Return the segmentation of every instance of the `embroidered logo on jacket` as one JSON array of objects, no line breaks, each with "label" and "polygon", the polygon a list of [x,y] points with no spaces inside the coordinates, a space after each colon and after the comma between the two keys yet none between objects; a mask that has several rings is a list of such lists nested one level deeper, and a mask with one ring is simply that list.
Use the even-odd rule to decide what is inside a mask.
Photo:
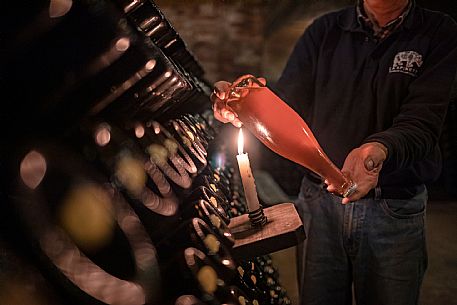
[{"label": "embroidered logo on jacket", "polygon": [[398,72],[407,74],[413,76],[417,76],[419,69],[423,63],[422,55],[414,51],[403,51],[396,54],[394,58],[393,65],[389,69],[389,73],[393,73]]}]

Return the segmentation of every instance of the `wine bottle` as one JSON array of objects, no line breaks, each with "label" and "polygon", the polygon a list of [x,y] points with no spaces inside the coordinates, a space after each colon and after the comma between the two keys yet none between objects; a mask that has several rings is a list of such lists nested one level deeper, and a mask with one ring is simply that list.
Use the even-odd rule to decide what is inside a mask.
[{"label": "wine bottle", "polygon": [[264,144],[274,152],[311,170],[336,187],[336,191],[341,195],[347,197],[355,191],[356,187],[355,183],[341,172],[332,162],[323,151],[306,122],[291,108],[268,88],[253,76],[246,75],[239,78],[232,86],[230,93],[230,97],[226,100],[227,106],[233,110],[244,125]]},{"label": "wine bottle", "polygon": [[206,303],[212,305],[220,305],[224,304],[231,305],[244,305],[249,304],[248,299],[242,291],[232,286],[227,286],[227,282],[220,278],[219,269],[213,267],[207,261],[205,265],[202,264],[202,258],[204,259],[201,252],[199,253],[197,249],[193,248],[188,248],[184,251],[188,268],[191,270],[198,280],[201,291],[203,292],[202,299]]},{"label": "wine bottle", "polygon": [[230,286],[229,289],[230,294],[237,299],[240,305],[249,305],[253,304],[259,305],[258,302],[258,301],[253,302],[253,300],[249,299],[249,297],[240,289],[236,286]]},{"label": "wine bottle", "polygon": [[251,267],[249,264],[245,264],[244,265],[242,261],[237,267],[238,275],[235,279],[234,282],[238,287],[246,293],[253,303],[262,304],[266,304],[268,298],[265,290],[262,290],[257,284],[257,276],[251,271]]},{"label": "wine bottle", "polygon": [[8,192],[8,197],[18,219],[14,223],[19,227],[9,232],[14,235],[23,230],[25,238],[20,240],[21,244],[31,246],[25,254],[39,264],[41,269],[53,282],[67,299],[67,301],[91,304],[115,304],[125,303],[141,305],[150,301],[155,302],[156,293],[160,291],[160,276],[155,249],[137,215],[127,203],[122,195],[109,183],[108,178],[99,172],[79,155],[60,144],[38,141],[21,147],[16,155],[17,159],[10,164],[15,164],[10,181],[13,186]]},{"label": "wine bottle", "polygon": [[209,149],[208,148],[209,142],[207,138],[202,129],[199,128],[197,124],[192,118],[190,115],[184,115],[180,117],[179,116],[179,121],[183,124],[190,130],[194,133],[193,134],[196,138],[202,145],[205,150]]},{"label": "wine bottle", "polygon": [[207,152],[203,145],[197,138],[195,134],[181,121],[177,119],[173,119],[175,120],[170,120],[167,124],[174,133],[177,141],[182,144],[182,145],[197,165],[199,171],[203,169],[207,164]]},{"label": "wine bottle", "polygon": [[181,224],[176,230],[171,232],[157,244],[157,249],[159,256],[164,260],[168,258],[170,253],[177,252],[189,247],[194,247],[203,252],[218,269],[218,271],[225,281],[228,282],[236,275],[236,264],[231,256],[229,250],[221,241],[216,233],[201,219],[197,218],[193,218]]},{"label": "wine bottle", "polygon": [[221,268],[202,251],[194,247],[190,247],[174,252],[173,259],[163,267],[164,289],[167,299],[174,300],[175,304],[184,295],[192,295],[195,302],[195,299],[201,300],[204,304],[217,305],[227,304],[234,305],[244,305],[239,301],[243,298],[237,298],[232,291],[231,287]]},{"label": "wine bottle", "polygon": [[[84,151],[88,159],[93,159],[110,177],[113,184],[124,194],[131,205],[140,216],[147,229],[150,236],[154,242],[159,241],[170,228],[174,228],[179,221],[179,207],[180,201],[176,193],[177,187],[173,188],[171,183],[157,165],[137,145],[135,138],[129,136],[123,131],[112,124],[102,122],[98,123],[87,123],[85,130],[86,135],[82,136]],[[88,139],[88,135],[93,136],[93,140]]]},{"label": "wine bottle", "polygon": [[223,174],[218,173],[211,165],[212,164],[208,164],[205,169],[201,172],[201,176],[206,177],[204,178],[208,180],[208,184],[214,184],[216,188],[218,188],[224,193],[227,198],[231,198],[232,196],[231,185],[230,180],[226,178]]},{"label": "wine bottle", "polygon": [[153,121],[154,122],[149,122],[145,125],[137,123],[134,129],[135,137],[145,152],[148,154],[149,158],[178,188],[187,189],[191,186],[193,176],[196,174],[197,170],[193,161],[180,144],[157,122]]},{"label": "wine bottle", "polygon": [[229,248],[233,247],[235,240],[228,226],[222,218],[216,208],[206,200],[199,200],[194,202],[182,211],[182,218],[186,220],[192,218],[196,217],[200,218],[214,230],[220,240]]},{"label": "wine bottle", "polygon": [[207,187],[217,194],[222,198],[224,198],[228,201],[232,196],[232,193],[229,185],[225,185],[221,180],[217,180],[212,173],[208,173],[202,172],[201,174],[196,177],[193,183],[194,186],[205,186]]},{"label": "wine bottle", "polygon": [[212,128],[202,116],[198,114],[193,115],[189,114],[184,114],[183,117],[186,120],[190,123],[192,123],[200,134],[205,140],[208,144],[209,143],[213,140],[215,135],[215,131]]},{"label": "wine bottle", "polygon": [[224,222],[228,225],[230,221],[227,212],[230,208],[230,205],[227,199],[222,195],[215,192],[207,186],[199,186],[194,189],[190,195],[186,198],[185,202],[193,202],[199,200],[204,200],[208,202],[217,210],[218,214]]},{"label": "wine bottle", "polygon": [[231,206],[229,215],[231,216],[229,217],[234,217],[242,215],[246,213],[247,211],[247,205],[244,198],[239,192],[236,188],[235,190],[234,188],[232,200],[230,203]]}]

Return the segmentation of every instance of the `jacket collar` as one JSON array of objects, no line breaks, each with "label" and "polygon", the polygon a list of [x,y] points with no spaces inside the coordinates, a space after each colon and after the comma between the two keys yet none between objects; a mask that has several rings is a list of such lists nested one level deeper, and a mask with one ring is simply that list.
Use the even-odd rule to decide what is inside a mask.
[{"label": "jacket collar", "polygon": [[[356,5],[355,5],[344,9],[343,9],[337,17],[338,19],[338,24],[343,30],[355,32],[366,32],[358,19]],[[422,22],[422,13],[420,9],[416,5],[415,0],[412,0],[412,6],[410,11],[404,22],[400,25],[399,29],[410,29],[418,27]]]}]

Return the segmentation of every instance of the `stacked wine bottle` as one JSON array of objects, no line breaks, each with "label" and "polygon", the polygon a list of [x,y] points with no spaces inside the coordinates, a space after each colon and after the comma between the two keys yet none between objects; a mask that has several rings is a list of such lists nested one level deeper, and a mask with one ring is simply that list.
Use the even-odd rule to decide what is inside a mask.
[{"label": "stacked wine bottle", "polygon": [[215,141],[219,127],[208,108],[210,90],[202,76],[203,71],[182,40],[155,4],[151,0],[73,1],[70,7],[53,7],[67,2],[37,0],[33,6],[16,8],[25,15],[19,18],[6,10],[5,19],[12,22],[5,36],[4,95],[10,97],[3,112],[4,145],[0,150],[2,175],[0,187],[2,223],[5,237],[18,253],[27,257],[56,289],[62,304],[101,304],[124,305],[161,304],[289,304],[288,298],[269,257],[259,257],[243,261],[234,259],[231,253],[235,240],[228,226],[232,218],[246,213],[243,190],[237,172],[229,161],[216,162],[217,156],[228,155]]},{"label": "stacked wine bottle", "polygon": [[[216,167],[211,164],[211,154],[225,153],[211,148],[209,144],[216,133],[213,127],[200,115],[186,115],[161,123],[154,121],[143,124],[137,123],[129,129],[122,131],[111,124],[104,122],[91,125],[94,140],[91,148],[85,147],[84,151],[95,157],[95,163],[102,165],[103,169],[138,214],[157,250],[162,275],[163,293],[160,297],[164,303],[183,302],[183,296],[192,295],[192,299],[208,304],[289,304],[290,302],[283,287],[279,283],[278,274],[269,257],[259,257],[244,261],[235,261],[230,253],[235,241],[228,227],[230,219],[246,212],[239,176],[229,162],[222,167]],[[107,134],[108,142],[101,140],[100,132]]]}]

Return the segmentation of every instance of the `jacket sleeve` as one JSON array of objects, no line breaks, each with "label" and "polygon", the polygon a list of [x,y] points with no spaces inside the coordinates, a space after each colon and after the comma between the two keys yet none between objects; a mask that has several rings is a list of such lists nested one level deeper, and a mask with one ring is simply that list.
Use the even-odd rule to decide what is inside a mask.
[{"label": "jacket sleeve", "polygon": [[422,73],[409,85],[409,92],[402,105],[399,113],[394,119],[391,127],[381,132],[369,136],[364,142],[380,142],[388,148],[388,156],[385,162],[385,169],[389,171],[401,169],[411,166],[416,162],[422,160],[433,153],[437,145],[448,105],[450,91],[456,75],[457,59],[457,25],[449,18],[443,18],[444,20],[432,39],[430,52],[424,60]]},{"label": "jacket sleeve", "polygon": [[322,33],[325,28],[325,22],[323,17],[317,19],[309,26],[298,40],[278,81],[272,89],[286,102],[304,118],[308,112],[307,109],[312,103],[314,92],[314,84],[315,66],[319,52],[319,43],[322,39]]}]

